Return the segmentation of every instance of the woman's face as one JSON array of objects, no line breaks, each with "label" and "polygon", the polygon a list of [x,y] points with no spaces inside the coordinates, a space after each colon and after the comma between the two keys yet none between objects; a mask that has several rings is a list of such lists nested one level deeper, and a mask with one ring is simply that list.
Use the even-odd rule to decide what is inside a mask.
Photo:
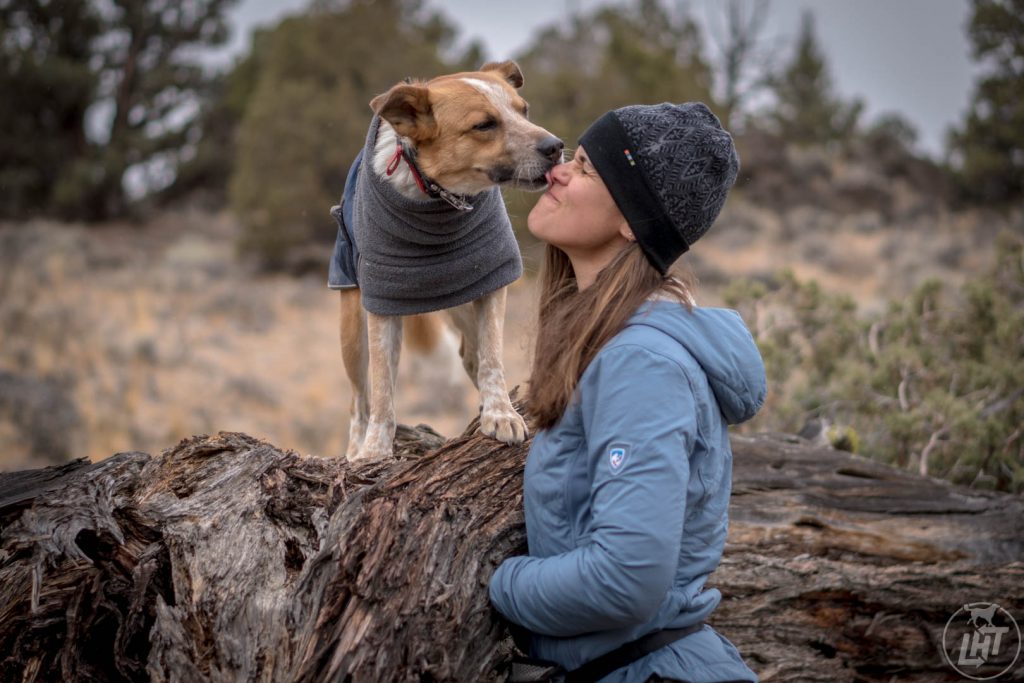
[{"label": "woman's face", "polygon": [[535,237],[562,250],[572,258],[577,256],[586,257],[606,253],[613,255],[627,243],[627,236],[631,236],[628,225],[604,183],[591,164],[582,145],[577,150],[573,160],[556,166],[548,173],[550,185],[528,216],[528,228]]}]

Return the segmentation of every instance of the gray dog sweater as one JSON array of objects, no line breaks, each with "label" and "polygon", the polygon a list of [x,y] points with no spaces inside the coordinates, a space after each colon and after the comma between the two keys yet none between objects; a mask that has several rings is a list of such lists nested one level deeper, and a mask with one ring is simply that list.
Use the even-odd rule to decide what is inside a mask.
[{"label": "gray dog sweater", "polygon": [[470,211],[459,211],[442,199],[412,200],[397,192],[385,178],[378,177],[371,164],[381,119],[375,115],[371,122],[365,146],[355,163],[361,166],[349,173],[342,204],[331,212],[340,225],[330,269],[329,286],[339,289],[358,285],[365,310],[382,315],[410,315],[445,309],[472,301],[511,283],[522,275],[522,259],[500,191],[496,186],[467,200],[475,207]]}]

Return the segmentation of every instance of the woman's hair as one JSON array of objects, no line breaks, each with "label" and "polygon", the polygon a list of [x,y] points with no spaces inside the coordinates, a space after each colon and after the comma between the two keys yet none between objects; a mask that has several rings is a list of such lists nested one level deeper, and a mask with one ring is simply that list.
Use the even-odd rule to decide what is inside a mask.
[{"label": "woman's hair", "polygon": [[692,308],[693,277],[688,274],[663,276],[651,265],[638,245],[634,242],[625,246],[597,276],[594,284],[578,292],[574,270],[568,256],[558,248],[547,244],[541,271],[537,339],[529,382],[529,398],[526,411],[537,429],[549,429],[557,423],[567,408],[583,372],[604,344],[622,329],[627,321],[651,294],[663,293]]}]

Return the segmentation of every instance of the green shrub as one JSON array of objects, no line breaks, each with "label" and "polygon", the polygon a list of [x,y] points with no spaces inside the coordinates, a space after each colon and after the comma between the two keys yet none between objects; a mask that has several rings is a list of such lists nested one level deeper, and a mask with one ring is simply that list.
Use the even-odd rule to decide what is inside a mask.
[{"label": "green shrub", "polygon": [[938,281],[925,281],[905,300],[893,301],[882,315],[860,316],[850,297],[826,293],[815,282],[801,282],[786,271],[768,283],[737,282],[726,292],[726,302],[740,310],[754,334],[765,360],[770,390],[767,405],[747,429],[772,429],[796,432],[810,419],[822,419],[834,427],[826,433],[833,445],[958,483],[1018,492],[1024,491],[1024,271],[1024,240],[1020,234],[1003,233],[997,241],[995,262],[989,272],[956,290]]}]

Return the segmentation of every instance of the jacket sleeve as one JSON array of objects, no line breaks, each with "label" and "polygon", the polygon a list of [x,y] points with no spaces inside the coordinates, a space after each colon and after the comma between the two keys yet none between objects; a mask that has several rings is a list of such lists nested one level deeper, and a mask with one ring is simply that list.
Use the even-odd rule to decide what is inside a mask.
[{"label": "jacket sleeve", "polygon": [[579,390],[592,487],[590,494],[592,525],[578,532],[588,539],[572,551],[545,558],[522,556],[509,558],[499,566],[490,583],[491,603],[508,619],[537,633],[552,636],[568,636],[644,623],[655,615],[671,586],[677,567],[686,502],[689,460],[697,428],[693,393],[686,372],[674,361],[640,346],[624,345],[601,351],[581,378]]}]

